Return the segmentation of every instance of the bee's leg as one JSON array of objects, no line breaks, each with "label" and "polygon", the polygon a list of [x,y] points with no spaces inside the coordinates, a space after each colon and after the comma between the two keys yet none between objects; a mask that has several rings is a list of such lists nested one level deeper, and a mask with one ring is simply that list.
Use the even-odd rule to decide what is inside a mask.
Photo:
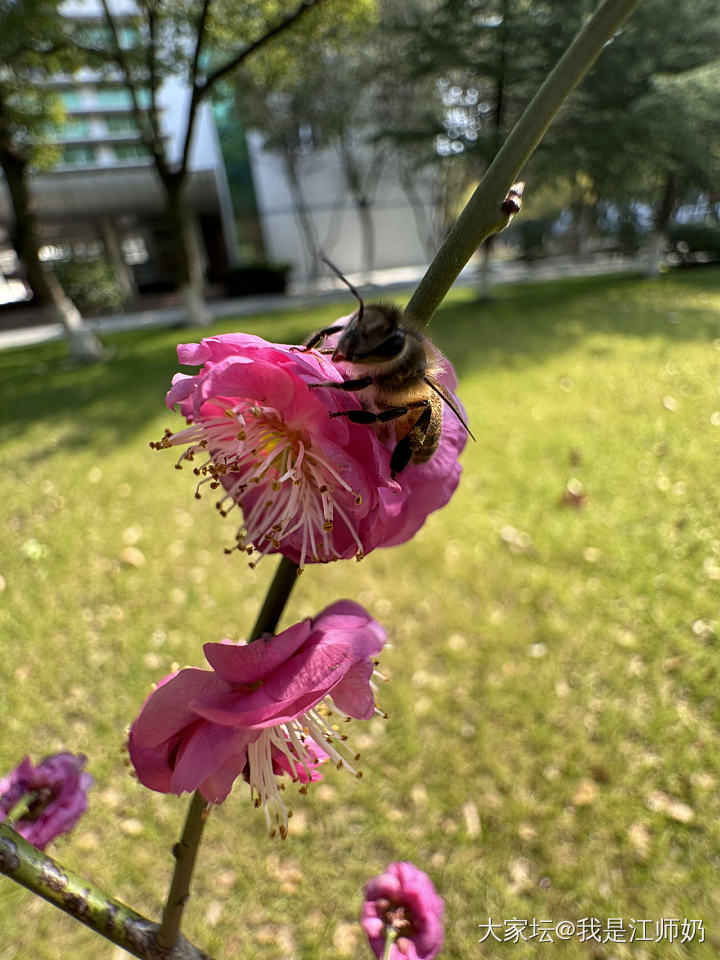
[{"label": "bee's leg", "polygon": [[320,330],[311,336],[302,347],[294,347],[290,349],[303,351],[305,352],[311,350],[321,343],[327,337],[344,329],[344,325],[336,325]]},{"label": "bee's leg", "polygon": [[[382,423],[398,419],[404,416],[413,408],[429,406],[428,401],[424,400],[420,400],[411,402],[403,406],[394,407],[379,413],[375,413],[365,410],[346,410],[329,413],[329,417],[338,417],[343,416],[348,418],[352,422],[356,423],[369,424]],[[351,383],[354,381],[346,381]]]},{"label": "bee's leg", "polygon": [[418,437],[424,439],[430,426],[432,414],[432,405],[426,401],[419,401],[417,405],[425,403],[426,407],[411,429],[396,445],[391,456],[390,465],[392,478],[395,479],[396,475],[403,471],[410,461],[416,450],[422,443],[418,444]]},{"label": "bee's leg", "polygon": [[[370,386],[373,382],[372,377],[359,378],[342,381],[332,381],[308,384],[308,389],[322,388],[337,389],[339,390],[353,392],[362,390]],[[330,414],[332,416],[337,414]]]}]

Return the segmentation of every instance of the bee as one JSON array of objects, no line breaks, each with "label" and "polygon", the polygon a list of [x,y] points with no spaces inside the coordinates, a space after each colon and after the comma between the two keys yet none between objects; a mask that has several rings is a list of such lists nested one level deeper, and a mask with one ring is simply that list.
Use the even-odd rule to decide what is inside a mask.
[{"label": "bee", "polygon": [[330,413],[330,417],[345,417],[352,422],[374,426],[383,437],[382,425],[393,422],[396,442],[389,462],[393,479],[411,463],[419,464],[429,461],[438,449],[442,430],[443,402],[449,407],[471,437],[475,439],[454,399],[438,379],[442,366],[442,356],[429,339],[418,331],[396,305],[384,302],[365,304],[355,288],[329,260],[322,259],[358,300],[359,307],[347,323],[330,326],[313,334],[305,344],[305,350],[319,348],[327,336],[339,333],[340,337],[334,349],[321,351],[331,353],[333,362],[349,365],[350,377],[344,381],[309,384],[310,388],[338,389],[358,394],[362,409],[344,410]]}]

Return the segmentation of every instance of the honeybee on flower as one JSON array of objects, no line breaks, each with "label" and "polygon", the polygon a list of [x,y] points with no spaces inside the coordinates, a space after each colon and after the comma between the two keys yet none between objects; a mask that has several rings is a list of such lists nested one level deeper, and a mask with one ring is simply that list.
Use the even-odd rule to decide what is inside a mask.
[{"label": "honeybee on flower", "polygon": [[[197,496],[207,487],[219,491],[218,509],[225,516],[237,507],[243,512],[235,547],[255,557],[279,552],[302,567],[307,563],[362,557],[376,547],[404,543],[421,527],[429,513],[445,505],[456,488],[460,474],[458,457],[466,441],[466,431],[455,415],[446,416],[438,448],[430,461],[410,465],[398,476],[392,477],[392,447],[364,424],[351,422],[344,412],[363,409],[355,396],[343,390],[316,389],[317,383],[343,383],[343,375],[337,364],[321,351],[271,343],[250,334],[230,334],[178,346],[179,363],[202,367],[197,375],[176,374],[166,400],[171,409],[178,406],[190,426],[174,434],[169,430],[154,448],[185,447],[177,465],[191,463],[198,479]],[[449,366],[440,376],[444,388],[451,391],[457,383]]]}]

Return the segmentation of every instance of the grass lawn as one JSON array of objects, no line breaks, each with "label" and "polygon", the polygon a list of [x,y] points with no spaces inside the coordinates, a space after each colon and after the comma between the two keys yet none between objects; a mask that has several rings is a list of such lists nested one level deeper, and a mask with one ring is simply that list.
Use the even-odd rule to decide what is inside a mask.
[{"label": "grass lawn", "polygon": [[[449,507],[433,516],[412,543],[355,561],[306,569],[282,622],[286,626],[342,596],[362,602],[386,627],[392,641],[380,664],[388,679],[379,699],[390,719],[353,723],[349,732],[362,757],[360,782],[333,769],[307,797],[296,797],[289,839],[271,841],[242,784],[209,819],[185,926],[186,935],[221,960],[324,960],[369,957],[357,921],[363,882],[395,859],[411,860],[429,873],[446,902],[446,958],[710,958],[720,951],[720,609],[720,271],[707,268],[650,281],[628,277],[582,279],[503,288],[492,305],[471,304],[468,291],[455,293],[433,321],[433,336],[455,364],[476,442],[466,447],[461,487]],[[86,818],[48,852],[145,913],[159,915],[187,800],[151,793],[131,778],[124,764],[123,733],[154,682],[177,664],[202,665],[202,642],[245,636],[277,562],[271,557],[251,572],[239,555],[225,556],[235,524],[216,515],[211,496],[195,502],[191,474],[174,471],[175,453],[150,451],[147,443],[180,421],[163,407],[178,339],[195,339],[190,331],[148,331],[106,338],[114,355],[104,367],[68,368],[62,344],[0,353],[0,496],[3,536],[0,551],[0,770],[62,748],[85,752],[95,781]],[[0,876],[0,960],[114,959],[125,955]],[[604,938],[608,918],[644,920],[633,943],[563,942],[478,943],[491,917],[496,922],[600,919]],[[243,320],[244,330],[285,342],[305,337],[351,307],[347,296],[335,305]],[[653,941],[661,917],[703,920],[706,942]]]}]

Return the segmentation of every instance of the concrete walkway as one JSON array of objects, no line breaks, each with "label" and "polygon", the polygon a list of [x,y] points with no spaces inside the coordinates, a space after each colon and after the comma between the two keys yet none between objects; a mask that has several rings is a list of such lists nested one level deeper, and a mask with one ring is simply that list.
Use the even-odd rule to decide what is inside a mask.
[{"label": "concrete walkway", "polygon": [[[500,261],[492,264],[491,284],[520,283],[574,276],[587,276],[638,270],[637,261],[611,255],[599,255],[590,260],[579,261],[569,257],[547,259],[531,265],[518,261]],[[351,296],[334,277],[328,277],[310,284],[292,284],[287,295],[265,295],[209,301],[208,306],[214,318],[244,316],[314,305],[330,299],[335,300]],[[182,324],[184,309],[179,305],[108,316],[90,320],[89,327],[99,334],[141,329],[178,326]],[[375,271],[364,282],[361,276],[351,275],[347,278],[369,298],[379,291],[384,292],[411,287],[419,281],[425,268],[418,266]],[[0,350],[59,340],[63,339],[63,328],[58,322],[0,331]],[[477,282],[477,266],[471,263],[462,272],[454,286],[471,286]]]}]

